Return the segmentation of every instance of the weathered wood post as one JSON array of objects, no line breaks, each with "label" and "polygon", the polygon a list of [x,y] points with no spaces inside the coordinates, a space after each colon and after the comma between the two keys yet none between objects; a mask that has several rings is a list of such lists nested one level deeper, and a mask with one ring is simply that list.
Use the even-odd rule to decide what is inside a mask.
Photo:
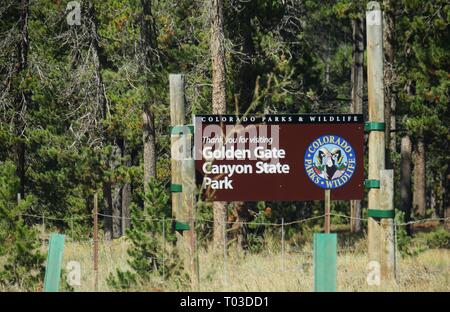
[{"label": "weathered wood post", "polygon": [[[173,134],[171,129],[171,187],[172,209],[172,215],[174,219],[181,220],[181,213],[182,205],[181,198],[182,186],[181,165],[180,148],[182,148],[182,142],[183,136],[179,134]],[[185,125],[185,115],[184,92],[184,76],[177,74],[169,74],[170,92],[170,116],[172,128],[175,126]]]},{"label": "weathered wood post", "polygon": [[324,229],[324,233],[330,233],[331,221],[330,223],[331,204],[331,191],[330,189],[326,189],[325,192],[325,199],[324,197],[325,205],[325,216]]},{"label": "weathered wood post", "polygon": [[[195,168],[193,157],[182,160],[182,210],[181,217],[189,224],[189,230],[185,231],[183,234],[188,251],[187,256],[188,269],[190,274],[191,286],[193,290],[199,290],[199,278],[197,270],[196,244],[195,223],[195,196],[196,192],[195,177]],[[193,135],[187,135],[189,141],[191,137]]]},{"label": "weathered wood post", "polygon": [[[369,190],[368,195],[368,245],[369,261],[376,261],[380,263],[381,271],[381,280],[388,280],[394,276],[393,271],[394,267],[393,260],[395,259],[390,256],[394,251],[390,249],[395,245],[389,243],[390,239],[386,239],[393,233],[393,219],[394,213],[391,196],[393,185],[391,179],[392,173],[386,173],[385,168],[385,135],[384,110],[383,59],[383,32],[382,13],[379,3],[375,1],[370,1],[367,6],[366,18],[367,40],[367,63],[368,85],[368,104],[369,120],[366,124],[366,131],[369,131],[369,165],[368,180],[364,183]],[[380,190],[380,180],[381,180],[384,188]]]},{"label": "weathered wood post", "polygon": [[393,170],[382,170],[380,173],[380,200],[379,207],[380,211],[379,214],[381,218],[380,220],[382,245],[381,256],[381,274],[382,280],[393,280],[395,277],[395,247],[394,224],[393,216],[394,218],[394,174]]},{"label": "weathered wood post", "polygon": [[[351,80],[352,87],[351,92],[352,103],[351,106],[351,113],[358,114],[363,114],[364,77],[364,18],[361,16],[352,19],[352,38],[353,44]],[[350,203],[351,218],[350,223],[351,232],[361,232],[361,200],[351,200]]]},{"label": "weathered wood post", "polygon": [[[400,209],[404,214],[404,221],[408,223],[411,218],[412,205],[411,174],[412,148],[412,143],[409,135],[405,135],[401,140],[401,149],[400,172]],[[411,225],[407,225],[406,230],[409,236],[411,233]]]},{"label": "weathered wood post", "polygon": [[195,175],[195,168],[191,144],[193,137],[193,126],[185,126],[185,112],[184,75],[176,74],[169,75],[170,89],[170,103],[171,129],[171,166],[172,182],[171,186],[172,198],[172,215],[175,220],[175,228],[177,231],[177,246],[184,261],[185,269],[189,272],[191,283],[192,290],[198,290],[199,285],[198,278],[196,250],[195,219],[195,198],[196,194]]}]

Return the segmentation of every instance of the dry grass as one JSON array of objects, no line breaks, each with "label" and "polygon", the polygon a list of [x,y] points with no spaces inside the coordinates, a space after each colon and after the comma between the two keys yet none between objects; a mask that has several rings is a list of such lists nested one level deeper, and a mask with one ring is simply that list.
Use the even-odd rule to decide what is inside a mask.
[{"label": "dry grass", "polygon": [[[269,248],[264,252],[257,254],[245,254],[234,249],[230,250],[225,266],[223,254],[216,254],[203,250],[199,251],[201,291],[312,291],[313,287],[312,257],[310,245],[305,245],[303,248],[287,252],[284,257],[274,248]],[[434,249],[422,253],[414,257],[407,257],[398,259],[398,284],[379,287],[367,286],[366,279],[366,265],[368,261],[365,253],[341,250],[338,255],[338,291],[450,291],[450,250]],[[100,243],[99,276],[99,291],[111,291],[106,282],[108,275],[118,269],[127,270],[126,254],[127,242],[123,240]],[[74,260],[80,262],[82,273],[81,286],[75,286],[74,291],[93,291],[94,280],[92,258],[92,247],[90,242],[67,242],[64,254],[63,269],[68,261]],[[167,281],[155,280],[152,286],[138,290],[145,291],[152,290],[156,287],[169,291],[189,290],[175,285],[174,281]]]},{"label": "dry grass", "polygon": [[[127,252],[126,252],[128,244],[126,240],[122,239],[111,241],[105,241],[99,242],[98,279],[98,291],[108,291],[112,290],[108,286],[106,280],[111,273],[115,273],[117,269],[124,270],[130,269],[127,263]],[[64,252],[62,268],[66,268],[68,261],[79,261],[81,268],[81,286],[74,286],[75,291],[94,291],[93,251],[93,244],[89,241],[84,242],[66,242]]]}]

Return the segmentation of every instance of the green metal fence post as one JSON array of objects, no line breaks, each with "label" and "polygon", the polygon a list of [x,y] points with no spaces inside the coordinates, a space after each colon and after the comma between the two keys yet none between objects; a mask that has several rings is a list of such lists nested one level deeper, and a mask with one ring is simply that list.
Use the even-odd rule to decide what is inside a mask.
[{"label": "green metal fence post", "polygon": [[64,246],[64,242],[65,236],[62,234],[52,233],[50,237],[48,251],[44,283],[44,292],[55,292],[59,291],[60,277]]},{"label": "green metal fence post", "polygon": [[314,257],[314,291],[319,292],[336,292],[337,276],[337,267],[336,263],[337,253],[337,237],[336,233],[329,234],[321,233],[314,233],[314,249],[313,253]]}]

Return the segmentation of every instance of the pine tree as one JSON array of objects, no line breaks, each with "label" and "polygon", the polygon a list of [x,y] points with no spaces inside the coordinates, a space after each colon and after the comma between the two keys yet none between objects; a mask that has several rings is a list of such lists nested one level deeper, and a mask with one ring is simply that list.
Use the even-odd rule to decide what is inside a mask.
[{"label": "pine tree", "polygon": [[12,162],[0,163],[0,258],[5,256],[5,263],[3,267],[0,267],[0,285],[7,288],[25,290],[36,290],[43,278],[43,265],[44,257],[39,252],[40,243],[35,230],[25,223],[22,215],[32,204],[32,197],[28,196],[23,200],[18,203],[14,199],[20,188],[20,182],[18,178],[15,174],[16,169]]},{"label": "pine tree", "polygon": [[143,210],[134,203],[131,207],[131,227],[127,231],[127,237],[130,241],[131,245],[127,251],[129,258],[128,263],[131,269],[127,271],[118,270],[115,276],[111,274],[108,280],[108,284],[115,288],[124,289],[128,289],[138,285],[144,285],[152,287],[158,286],[154,277],[170,278],[171,277],[180,278],[180,282],[183,283],[183,279],[187,281],[187,276],[179,276],[182,271],[182,262],[178,257],[177,253],[170,246],[176,242],[176,237],[171,228],[169,197],[161,182],[160,183],[151,177],[148,187],[148,192],[145,197],[146,204]]},{"label": "pine tree", "polygon": [[399,91],[399,113],[405,116],[402,127],[411,137],[413,144],[414,164],[413,203],[418,209],[417,213],[420,217],[430,213],[425,210],[430,206],[427,194],[427,190],[431,189],[432,177],[437,176],[439,180],[443,180],[449,161],[448,153],[441,153],[448,149],[449,127],[448,121],[449,83],[448,71],[450,51],[449,47],[450,37],[448,29],[448,17],[450,9],[446,1],[441,0],[429,1],[425,4],[421,1],[404,1],[399,3],[402,11],[397,20],[396,27],[396,40],[401,49],[397,49],[399,83],[401,87]]}]

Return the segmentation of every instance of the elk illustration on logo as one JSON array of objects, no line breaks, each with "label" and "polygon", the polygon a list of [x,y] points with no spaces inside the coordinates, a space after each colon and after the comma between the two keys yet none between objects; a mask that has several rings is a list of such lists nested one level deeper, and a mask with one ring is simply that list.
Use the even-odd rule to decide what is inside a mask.
[{"label": "elk illustration on logo", "polygon": [[334,135],[324,135],[314,140],[308,147],[305,154],[304,161],[305,170],[308,176],[313,183],[322,188],[328,189],[332,189],[340,187],[349,181],[355,171],[356,165],[356,156],[352,147],[344,138]]}]

